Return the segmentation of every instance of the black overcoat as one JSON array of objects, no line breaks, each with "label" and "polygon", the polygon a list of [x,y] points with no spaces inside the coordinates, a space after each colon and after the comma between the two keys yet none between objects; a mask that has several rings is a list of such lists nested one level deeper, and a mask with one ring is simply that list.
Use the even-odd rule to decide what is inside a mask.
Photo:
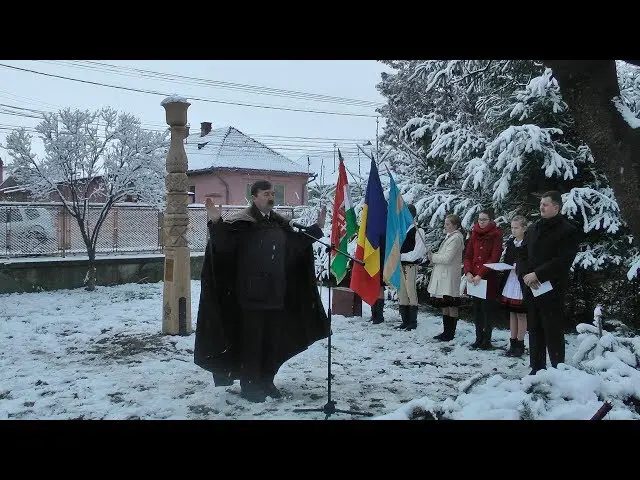
[{"label": "black overcoat", "polygon": [[[194,354],[194,362],[203,369],[212,372],[216,386],[227,385],[240,378],[240,362],[242,357],[241,310],[236,297],[236,275],[242,275],[237,270],[237,252],[233,255],[216,253],[214,245],[209,238],[201,274],[201,288],[197,318]],[[277,367],[329,334],[329,322],[318,290],[312,246],[313,240],[290,228],[285,218],[272,211],[272,219],[281,225],[286,235],[286,270],[285,305]],[[249,229],[254,228],[258,219],[257,209],[252,206],[224,220],[224,227],[236,235],[241,235]],[[210,236],[214,226],[209,221]],[[321,233],[316,224],[315,231]]]}]

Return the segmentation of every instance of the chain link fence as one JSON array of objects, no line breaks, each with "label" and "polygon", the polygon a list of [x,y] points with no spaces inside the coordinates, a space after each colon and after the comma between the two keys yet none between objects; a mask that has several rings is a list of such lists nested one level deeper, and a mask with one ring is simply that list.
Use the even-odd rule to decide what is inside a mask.
[{"label": "chain link fence", "polygon": [[[0,257],[62,256],[86,254],[86,247],[77,220],[68,213],[61,203],[36,203],[0,202]],[[96,254],[162,253],[163,245],[163,212],[154,206],[134,203],[113,204],[106,217],[99,232],[96,245]],[[189,228],[187,237],[191,251],[204,251],[208,240],[207,217],[204,205],[200,204],[188,204]],[[88,207],[87,221],[88,225],[87,234],[91,235],[102,211],[102,205],[90,205]],[[293,217],[294,207],[275,207],[276,211],[288,219]],[[223,206],[223,217],[247,207],[243,206]]]}]

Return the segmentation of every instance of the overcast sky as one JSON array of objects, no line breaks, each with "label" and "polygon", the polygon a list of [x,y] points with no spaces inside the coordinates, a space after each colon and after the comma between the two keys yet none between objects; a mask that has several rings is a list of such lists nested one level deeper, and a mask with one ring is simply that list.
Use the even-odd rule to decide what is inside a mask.
[{"label": "overcast sky", "polygon": [[[166,127],[164,110],[160,103],[166,95],[175,93],[187,97],[191,103],[187,114],[192,133],[198,133],[201,122],[212,122],[214,127],[232,126],[275,149],[292,160],[303,163],[306,155],[312,155],[315,167],[323,157],[333,170],[333,143],[339,147],[349,168],[357,172],[358,164],[355,144],[370,140],[375,146],[376,128],[375,104],[383,103],[384,99],[375,88],[387,66],[372,60],[341,60],[329,61],[275,60],[117,61],[32,61],[0,61],[0,143],[4,144],[6,134],[18,126],[34,127],[40,120],[23,115],[34,115],[33,110],[53,111],[66,107],[92,110],[107,106],[139,116],[145,128],[161,129]],[[38,72],[122,87],[113,88],[34,73]],[[333,114],[302,112],[282,109],[309,110],[339,113]],[[163,78],[159,74],[171,74],[189,78]],[[5,148],[0,148],[0,156],[7,160]],[[33,72],[17,70],[6,66],[28,69]],[[256,104],[279,108],[258,108]],[[148,93],[132,91],[126,89],[144,90]],[[380,119],[379,130],[381,134],[383,123]],[[238,103],[255,105],[243,106]]]}]

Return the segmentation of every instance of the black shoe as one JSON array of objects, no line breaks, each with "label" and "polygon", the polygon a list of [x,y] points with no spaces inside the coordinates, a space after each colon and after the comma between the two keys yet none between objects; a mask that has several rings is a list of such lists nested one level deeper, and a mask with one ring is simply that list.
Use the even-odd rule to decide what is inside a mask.
[{"label": "black shoe", "polygon": [[537,372],[541,370],[545,370],[546,369],[546,365],[540,368],[533,368],[532,366],[532,370],[531,370],[528,375],[536,375]]},{"label": "black shoe", "polygon": [[275,385],[272,381],[265,381],[262,385],[264,391],[266,395],[271,397],[275,399],[279,399],[283,396],[281,392]]},{"label": "black shoe", "polygon": [[517,339],[510,339],[510,344],[509,348],[506,352],[505,355],[509,357],[516,356],[517,346]]},{"label": "black shoe", "polygon": [[212,373],[213,378],[215,387],[225,386],[229,386],[233,385],[234,381],[233,379],[232,379],[228,376],[222,376],[215,374],[217,373]]},{"label": "black shoe", "polygon": [[525,350],[524,340],[516,340],[515,345],[513,356],[517,357],[521,357],[524,354]]},{"label": "black shoe", "polygon": [[445,325],[444,332],[443,341],[450,341],[454,339],[457,325],[457,318],[450,316],[446,316],[444,320],[444,327]]},{"label": "black shoe", "polygon": [[263,403],[266,399],[266,394],[262,387],[261,383],[255,382],[241,382],[241,392],[240,396],[245,399],[251,402],[256,403]]},{"label": "black shoe", "polygon": [[384,310],[384,299],[378,299],[372,307],[372,317],[371,319],[373,324],[379,324],[384,322],[383,312]]},{"label": "black shoe", "polygon": [[417,305],[413,305],[408,307],[409,308],[408,313],[408,325],[405,330],[413,330],[417,328],[417,317],[418,309]]},{"label": "black shoe", "polygon": [[447,323],[448,316],[444,315],[442,316],[443,320],[443,332],[433,337],[433,339],[440,341],[447,341],[444,339],[446,339],[448,332],[448,321]]},{"label": "black shoe", "polygon": [[397,330],[405,329],[408,327],[409,323],[409,306],[407,305],[399,305],[399,311],[401,318],[402,322],[401,324],[394,327]]}]

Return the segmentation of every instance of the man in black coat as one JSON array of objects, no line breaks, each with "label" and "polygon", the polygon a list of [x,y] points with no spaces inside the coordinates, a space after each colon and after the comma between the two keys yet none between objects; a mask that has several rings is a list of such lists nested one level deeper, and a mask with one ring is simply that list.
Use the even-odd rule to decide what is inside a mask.
[{"label": "man in black coat", "polygon": [[313,240],[321,238],[327,210],[322,208],[316,223],[305,231],[315,238],[310,238],[291,228],[286,219],[272,210],[274,203],[274,191],[270,182],[262,180],[253,184],[251,189],[252,203],[248,208],[223,220],[221,216],[221,208],[216,208],[209,198],[205,203],[208,215],[209,240],[201,276],[201,291],[196,330],[194,360],[196,364],[212,373],[216,386],[231,385],[235,379],[240,379],[241,395],[252,402],[263,402],[267,395],[276,398],[282,396],[273,381],[280,366],[318,340],[327,337],[329,332],[328,319],[317,288],[312,247]]},{"label": "man in black coat", "polygon": [[[564,312],[564,300],[568,282],[568,275],[576,255],[581,236],[579,227],[560,213],[562,206],[562,197],[558,191],[548,191],[543,194],[540,203],[541,218],[527,229],[524,240],[526,247],[526,271],[523,276],[523,281],[528,288],[524,289],[523,295],[528,306],[528,322],[531,374],[535,374],[538,370],[546,368],[546,357],[548,352],[551,364],[554,368],[565,360],[565,346],[562,328]],[[541,284],[550,281],[551,291],[534,296],[532,290],[540,288]]]}]

